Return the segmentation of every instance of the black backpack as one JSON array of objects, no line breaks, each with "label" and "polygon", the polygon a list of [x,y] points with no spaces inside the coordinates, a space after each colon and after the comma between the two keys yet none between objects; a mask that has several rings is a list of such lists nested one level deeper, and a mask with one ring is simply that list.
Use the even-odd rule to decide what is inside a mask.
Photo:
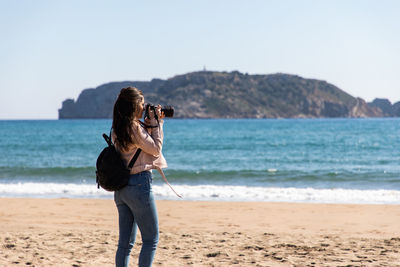
[{"label": "black backpack", "polygon": [[101,186],[104,189],[108,191],[116,191],[122,188],[128,184],[129,177],[130,175],[130,171],[138,157],[142,149],[137,149],[137,151],[131,160],[127,167],[112,142],[111,137],[111,132],[109,137],[103,133],[103,137],[108,144],[99,155],[96,162],[96,180],[98,188]]}]

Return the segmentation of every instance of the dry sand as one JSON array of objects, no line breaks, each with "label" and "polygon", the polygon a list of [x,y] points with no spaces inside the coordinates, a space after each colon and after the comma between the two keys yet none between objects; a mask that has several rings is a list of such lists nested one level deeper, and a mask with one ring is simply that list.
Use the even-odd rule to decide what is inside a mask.
[{"label": "dry sand", "polygon": [[[160,241],[153,266],[327,266],[400,266],[400,205],[348,205],[236,202],[211,202],[157,201],[160,225]],[[0,198],[0,266],[113,266],[117,240],[117,212],[112,200],[73,199],[14,199]],[[140,236],[132,251],[131,266],[136,266]]]}]

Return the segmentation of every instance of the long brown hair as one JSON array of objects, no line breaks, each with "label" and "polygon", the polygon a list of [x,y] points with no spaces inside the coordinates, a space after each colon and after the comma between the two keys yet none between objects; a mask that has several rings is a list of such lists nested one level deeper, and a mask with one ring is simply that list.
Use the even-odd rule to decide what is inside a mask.
[{"label": "long brown hair", "polygon": [[144,98],[141,91],[134,87],[122,88],[117,99],[114,105],[113,114],[113,120],[112,124],[113,130],[116,136],[115,143],[123,150],[128,150],[129,146],[133,144],[136,144],[135,131],[139,130],[139,123],[135,120],[139,114],[141,102]]}]

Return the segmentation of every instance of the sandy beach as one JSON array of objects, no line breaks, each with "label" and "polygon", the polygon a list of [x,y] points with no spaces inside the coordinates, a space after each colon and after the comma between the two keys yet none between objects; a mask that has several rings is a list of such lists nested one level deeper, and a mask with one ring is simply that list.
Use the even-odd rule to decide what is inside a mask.
[{"label": "sandy beach", "polygon": [[[400,205],[348,205],[280,203],[157,201],[160,225],[160,241],[153,266],[357,266],[400,266]],[[112,200],[77,199],[46,199],[0,198],[0,266],[113,266],[118,234],[116,209]],[[140,235],[132,252],[131,266],[136,266],[136,262],[140,240]]]}]

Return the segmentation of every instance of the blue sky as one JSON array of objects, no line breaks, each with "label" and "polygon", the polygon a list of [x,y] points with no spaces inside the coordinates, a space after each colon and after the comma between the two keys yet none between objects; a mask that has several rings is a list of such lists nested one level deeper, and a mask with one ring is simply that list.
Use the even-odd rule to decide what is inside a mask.
[{"label": "blue sky", "polygon": [[56,119],[62,102],[67,98],[76,98],[83,89],[92,88],[111,81],[163,79],[198,70],[229,71],[237,70],[251,74],[267,74],[281,72],[328,81],[354,96],[370,101],[377,97],[387,98],[394,102],[400,101],[400,7],[400,1],[377,0],[373,1],[313,1],[309,0],[251,1],[198,0],[186,1],[90,1],[0,0],[0,119]]}]

